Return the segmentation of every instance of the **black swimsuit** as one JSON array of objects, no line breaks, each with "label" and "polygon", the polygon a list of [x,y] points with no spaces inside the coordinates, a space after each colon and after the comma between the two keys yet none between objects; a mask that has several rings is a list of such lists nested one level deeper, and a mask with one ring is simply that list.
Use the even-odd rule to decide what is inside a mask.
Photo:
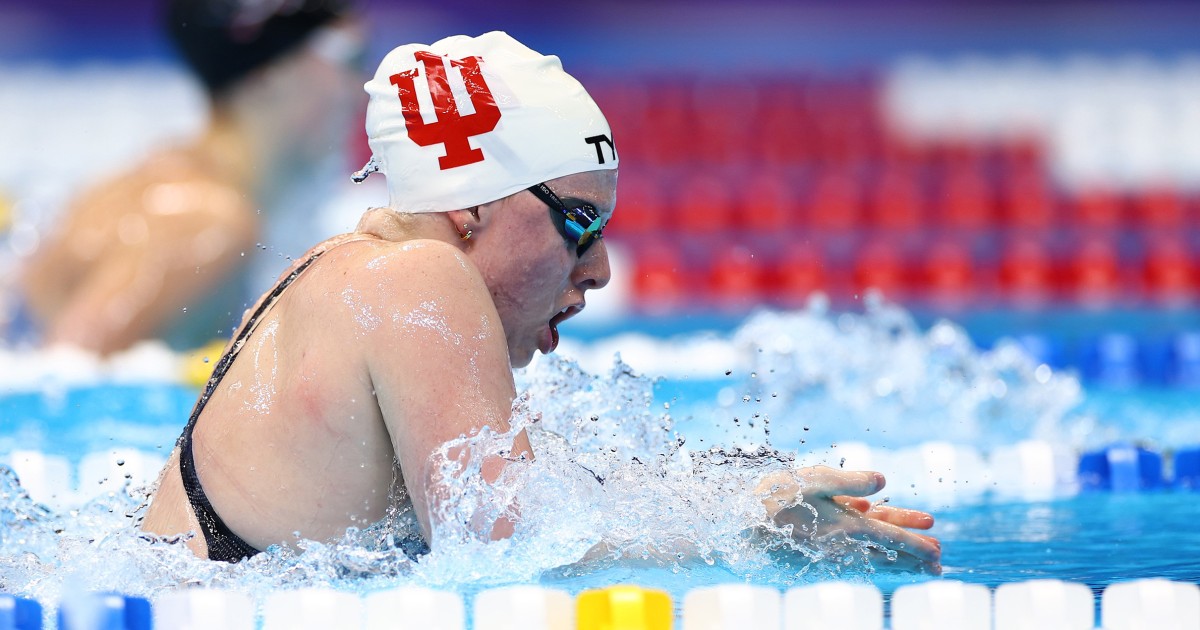
[{"label": "black swimsuit", "polygon": [[230,348],[216,365],[203,393],[200,397],[178,442],[180,450],[179,463],[183,486],[207,544],[209,559],[227,562],[237,562],[261,552],[243,540],[229,528],[216,512],[204,492],[195,466],[192,448],[192,435],[198,419],[205,406],[262,316],[288,286],[324,252],[318,252],[310,257],[277,284],[241,329]]}]

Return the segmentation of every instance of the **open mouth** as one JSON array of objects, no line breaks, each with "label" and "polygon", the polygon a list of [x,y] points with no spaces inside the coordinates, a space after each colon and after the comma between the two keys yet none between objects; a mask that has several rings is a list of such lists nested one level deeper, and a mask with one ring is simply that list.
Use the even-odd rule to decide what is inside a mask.
[{"label": "open mouth", "polygon": [[549,351],[551,352],[557,347],[559,340],[558,325],[582,311],[585,305],[582,303],[566,306],[550,319],[549,324],[551,335],[551,346]]}]

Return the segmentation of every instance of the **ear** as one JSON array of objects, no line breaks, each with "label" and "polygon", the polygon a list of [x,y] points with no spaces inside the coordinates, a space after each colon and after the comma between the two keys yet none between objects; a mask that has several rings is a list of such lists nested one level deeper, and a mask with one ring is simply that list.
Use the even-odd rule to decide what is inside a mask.
[{"label": "ear", "polygon": [[480,228],[477,211],[476,207],[465,209],[446,212],[444,215],[451,224],[451,228],[458,233],[460,238],[465,238],[467,234],[476,232]]},{"label": "ear", "polygon": [[452,223],[453,228],[462,236],[471,231],[477,234],[488,227],[494,219],[496,210],[503,200],[500,200],[460,210],[451,211],[444,213]]}]

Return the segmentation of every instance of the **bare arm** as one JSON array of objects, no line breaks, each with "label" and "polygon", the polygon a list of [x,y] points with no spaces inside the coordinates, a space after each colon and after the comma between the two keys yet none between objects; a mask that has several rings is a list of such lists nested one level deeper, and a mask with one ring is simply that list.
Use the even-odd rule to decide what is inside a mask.
[{"label": "bare arm", "polygon": [[[206,183],[167,183],[148,186],[135,206],[126,202],[127,195],[106,195],[96,200],[97,207],[81,207],[63,234],[31,263],[24,285],[31,304],[46,323],[46,343],[67,343],[102,353],[113,352],[152,335],[190,304],[202,299],[241,263],[240,253],[252,247],[257,228],[255,216],[243,199],[224,186]],[[80,260],[74,241],[102,239],[86,260]],[[66,275],[55,268],[76,270]]]},{"label": "bare arm", "polygon": [[[390,285],[390,292],[373,299],[366,288],[358,298],[379,317],[368,353],[368,371],[423,533],[431,543],[433,505],[429,505],[433,470],[428,469],[432,455],[448,442],[462,436],[474,435],[485,426],[507,431],[515,392],[504,333],[484,281],[455,249],[440,243],[424,242],[408,245],[405,253],[382,257],[373,262],[380,277],[403,279]],[[508,460],[492,455],[483,462],[484,481],[493,482],[499,477]],[[515,439],[510,457],[533,457],[527,437],[523,432]],[[511,523],[499,521],[491,532],[493,539],[511,535]]]}]

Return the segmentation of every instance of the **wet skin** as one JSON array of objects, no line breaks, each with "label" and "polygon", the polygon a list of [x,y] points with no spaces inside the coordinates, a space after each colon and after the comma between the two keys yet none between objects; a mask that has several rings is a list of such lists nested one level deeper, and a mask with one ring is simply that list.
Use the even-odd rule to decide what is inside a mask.
[{"label": "wet skin", "polygon": [[[213,507],[235,533],[257,548],[295,541],[293,533],[316,540],[338,539],[349,525],[364,526],[381,519],[390,504],[411,501],[427,541],[430,536],[431,501],[441,500],[431,489],[429,457],[446,442],[489,426],[506,431],[514,394],[512,368],[527,365],[535,352],[553,350],[556,325],[582,307],[588,290],[602,288],[610,278],[607,249],[602,240],[579,258],[553,227],[547,207],[526,191],[471,209],[399,219],[387,209],[366,213],[357,231],[320,244],[323,253],[269,309],[201,415],[193,439],[198,473]],[[770,518],[799,525],[807,513],[821,534],[839,530],[889,547],[904,544],[899,568],[936,571],[939,553],[935,540],[907,531],[930,527],[932,518],[921,512],[868,506],[862,498],[883,485],[879,475],[815,468],[764,480],[758,489]],[[142,528],[163,535],[199,530],[179,479],[177,455],[171,456]],[[562,197],[588,202],[607,215],[615,208],[616,172],[604,171],[567,176],[548,183]],[[506,462],[496,456],[485,460],[483,478],[496,480]],[[512,456],[534,456],[523,432],[513,445]],[[513,523],[498,521],[490,531],[494,538],[510,536]],[[816,518],[796,503],[798,489],[819,514]],[[197,555],[206,555],[202,536],[188,542]]]},{"label": "wet skin", "polygon": [[[551,321],[582,305],[587,290],[602,287],[609,279],[607,249],[600,242],[579,259],[556,231],[545,205],[526,192],[475,208],[415,218],[409,225],[393,220],[389,211],[368,212],[357,231],[318,246],[327,252],[307,269],[265,314],[200,417],[193,438],[197,471],[213,507],[235,533],[257,548],[294,540],[293,532],[318,540],[340,537],[348,525],[367,525],[382,518],[391,502],[411,500],[426,537],[430,531],[426,464],[434,451],[448,441],[487,425],[506,430],[514,392],[511,368],[524,365],[552,338]],[[171,457],[142,527],[164,535],[198,530],[179,477],[177,458]],[[615,204],[615,172],[572,175],[551,182],[560,195],[588,201],[607,214]],[[498,476],[505,462],[496,458],[485,465],[485,478]],[[523,433],[514,446],[515,454],[530,453]],[[193,537],[189,546],[204,556],[203,539]],[[459,236],[465,224],[473,235],[466,241]],[[494,535],[506,535],[506,524],[500,523]]]}]

